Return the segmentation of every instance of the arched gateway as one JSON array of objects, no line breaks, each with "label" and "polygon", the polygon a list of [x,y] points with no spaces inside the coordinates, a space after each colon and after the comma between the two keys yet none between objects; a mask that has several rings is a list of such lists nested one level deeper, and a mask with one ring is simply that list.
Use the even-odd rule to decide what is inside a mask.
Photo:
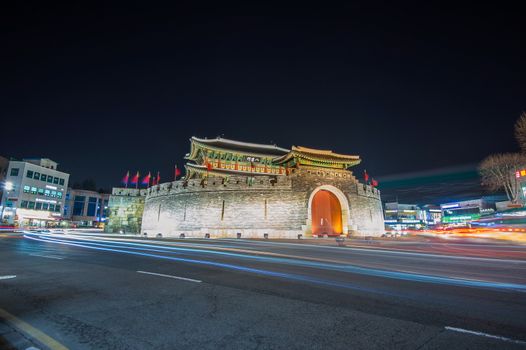
[{"label": "arched gateway", "polygon": [[312,203],[312,231],[313,235],[322,236],[329,235],[327,236],[342,235],[342,220],[341,207],[336,196],[329,191],[325,190],[321,190],[315,194]]},{"label": "arched gateway", "polygon": [[311,231],[313,236],[337,236],[348,233],[349,229],[349,220],[350,216],[348,200],[342,191],[331,185],[324,185],[317,188],[311,193],[308,204],[308,224],[310,224]]}]

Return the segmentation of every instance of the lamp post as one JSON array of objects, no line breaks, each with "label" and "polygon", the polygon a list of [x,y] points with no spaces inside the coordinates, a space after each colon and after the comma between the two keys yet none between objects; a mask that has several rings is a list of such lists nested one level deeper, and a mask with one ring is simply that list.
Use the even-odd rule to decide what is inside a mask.
[{"label": "lamp post", "polygon": [[2,207],[2,211],[0,217],[0,222],[3,222],[5,207],[7,203],[9,196],[10,191],[14,190],[13,189],[13,183],[9,181],[8,181],[4,183],[4,188],[6,192],[6,197],[4,203],[4,204]]}]

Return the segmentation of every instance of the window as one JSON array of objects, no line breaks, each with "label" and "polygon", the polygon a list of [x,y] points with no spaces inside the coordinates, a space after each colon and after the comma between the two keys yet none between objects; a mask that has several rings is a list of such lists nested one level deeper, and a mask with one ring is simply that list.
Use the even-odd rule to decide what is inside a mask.
[{"label": "window", "polygon": [[52,183],[53,181],[53,177],[48,175],[47,180],[48,183]]},{"label": "window", "polygon": [[41,176],[40,180],[44,182],[47,180],[47,176],[45,174],[41,174]]},{"label": "window", "polygon": [[42,188],[38,188],[38,194],[42,196],[43,194],[44,196],[44,189]]},{"label": "window", "polygon": [[85,196],[75,196],[74,201],[73,210],[72,214],[75,216],[83,216],[84,214],[84,208]]},{"label": "window", "polygon": [[23,200],[22,202],[21,200],[21,208],[27,208],[28,204],[28,201]]},{"label": "window", "polygon": [[60,212],[60,207],[61,209],[60,204],[56,204],[58,205],[55,205],[55,212]]},{"label": "window", "polygon": [[47,203],[43,203],[42,208],[42,210],[48,210],[48,208],[49,204]]},{"label": "window", "polygon": [[36,204],[35,209],[37,210],[41,210],[42,208],[42,203],[40,202],[36,202]]},{"label": "window", "polygon": [[31,201],[29,201],[28,204],[28,209],[34,209],[35,205],[35,202]]},{"label": "window", "polygon": [[34,172],[33,179],[38,180],[39,180],[40,176],[40,173],[38,172]]},{"label": "window", "polygon": [[64,185],[65,181],[63,178],[60,178],[59,180],[59,184],[62,185]]},{"label": "window", "polygon": [[27,170],[26,175],[28,178],[33,178],[33,171],[29,170]]},{"label": "window", "polygon": [[59,182],[59,178],[58,177],[54,177],[53,182],[54,184],[58,184]]},{"label": "window", "polygon": [[51,212],[55,211],[55,205],[53,204],[49,204],[49,211],[53,211]]},{"label": "window", "polygon": [[25,193],[29,193],[30,191],[30,186],[25,185],[23,188],[23,192]]},{"label": "window", "polygon": [[12,168],[10,174],[10,176],[18,176],[19,172],[19,168]]},{"label": "window", "polygon": [[63,194],[62,192],[58,191],[57,194],[57,198],[62,198]]},{"label": "window", "polygon": [[37,192],[37,188],[35,187],[31,187],[31,194],[36,194]]},{"label": "window", "polygon": [[51,191],[51,197],[55,198],[56,196],[56,191],[52,190],[54,191]]},{"label": "window", "polygon": [[50,195],[50,190],[46,189],[44,195],[49,197]]},{"label": "window", "polygon": [[97,198],[95,197],[89,197],[88,203],[87,214],[85,215],[90,216],[96,216]]}]

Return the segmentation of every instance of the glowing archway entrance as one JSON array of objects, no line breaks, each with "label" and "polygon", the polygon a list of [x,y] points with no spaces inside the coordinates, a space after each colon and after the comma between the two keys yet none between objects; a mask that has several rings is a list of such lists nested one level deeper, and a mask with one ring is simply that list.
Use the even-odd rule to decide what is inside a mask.
[{"label": "glowing archway entrance", "polygon": [[313,190],[310,196],[307,204],[308,208],[308,218],[306,224],[305,232],[309,235],[317,236],[321,236],[325,234],[329,235],[347,235],[351,226],[351,220],[349,203],[344,193],[337,188],[331,185],[322,185]]},{"label": "glowing archway entrance", "polygon": [[312,231],[313,235],[327,235],[331,236],[336,235],[341,235],[343,231],[342,228],[342,213],[341,206],[337,197],[331,192],[327,190],[320,190],[313,197],[311,206],[312,214]]}]

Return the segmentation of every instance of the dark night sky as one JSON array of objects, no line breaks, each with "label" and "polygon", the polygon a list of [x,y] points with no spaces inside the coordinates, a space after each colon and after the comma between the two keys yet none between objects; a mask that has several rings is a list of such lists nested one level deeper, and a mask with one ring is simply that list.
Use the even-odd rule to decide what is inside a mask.
[{"label": "dark night sky", "polygon": [[526,107],[526,42],[523,12],[511,7],[434,7],[430,5],[351,5],[322,8],[275,7],[251,2],[250,8],[200,8],[182,4],[173,8],[158,8],[145,1],[140,6],[52,5],[26,5],[4,11],[1,16],[2,35],[0,95],[2,122],[0,154],[9,157],[44,156],[55,160],[78,181],[90,177],[106,188],[117,184],[127,170],[160,171],[164,180],[170,179],[174,162],[181,166],[192,135],[214,137],[221,134],[229,138],[289,147],[294,144],[360,155],[368,172],[377,177],[466,164],[475,164],[492,152],[516,151],[512,125]]}]

